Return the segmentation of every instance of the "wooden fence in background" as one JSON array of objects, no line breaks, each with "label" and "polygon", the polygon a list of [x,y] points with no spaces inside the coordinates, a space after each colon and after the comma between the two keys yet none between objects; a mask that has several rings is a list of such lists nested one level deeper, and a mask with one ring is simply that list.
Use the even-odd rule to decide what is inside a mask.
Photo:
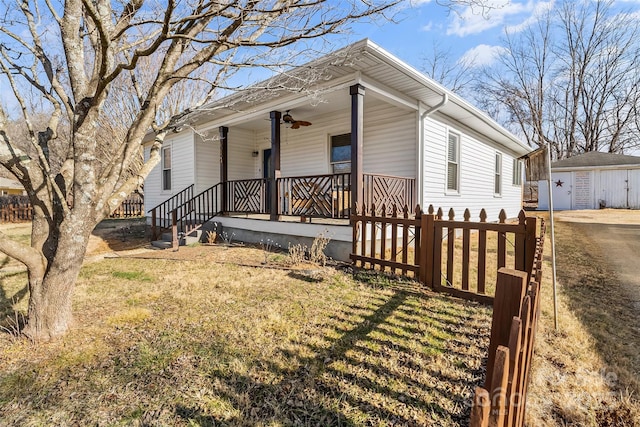
[{"label": "wooden fence in background", "polygon": [[[353,228],[353,244],[351,258],[356,267],[375,269],[412,276],[433,289],[447,292],[463,298],[491,304],[494,298],[487,293],[488,276],[494,279],[500,268],[510,266],[516,270],[527,271],[531,269],[535,252],[537,217],[528,217],[521,211],[516,222],[507,223],[504,209],[500,213],[497,222],[487,222],[487,215],[484,209],[480,212],[479,221],[472,223],[469,209],[465,210],[462,221],[456,220],[454,211],[450,209],[445,219],[440,208],[436,213],[431,205],[425,214],[418,205],[411,213],[406,205],[401,211],[396,206],[377,208],[373,204],[370,209],[358,210],[350,217]],[[495,249],[488,246],[488,232],[495,234]],[[496,252],[490,265],[488,252]]]},{"label": "wooden fence in background", "polygon": [[10,203],[0,206],[0,223],[17,222],[23,222],[32,220],[32,208],[30,203]]},{"label": "wooden fence in background", "polygon": [[[0,204],[0,223],[19,222],[24,222],[31,221],[33,217],[33,210],[31,204],[27,202],[10,202],[12,203]],[[129,218],[140,217],[145,216],[143,199],[139,196],[131,196],[122,203],[108,218]]]},{"label": "wooden fence in background", "polygon": [[145,216],[144,206],[144,202],[142,197],[138,195],[133,195],[128,198],[124,200],[120,206],[108,217],[111,218],[129,218],[140,217]]}]

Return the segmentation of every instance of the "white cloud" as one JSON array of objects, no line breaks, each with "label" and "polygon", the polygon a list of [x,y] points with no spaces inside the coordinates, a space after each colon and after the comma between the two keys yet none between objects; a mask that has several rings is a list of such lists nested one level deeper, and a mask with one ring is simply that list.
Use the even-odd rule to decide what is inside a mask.
[{"label": "white cloud", "polygon": [[473,67],[477,67],[489,65],[496,61],[497,58],[503,53],[507,51],[507,49],[501,46],[492,46],[484,44],[480,44],[464,53],[460,59],[459,62],[469,65]]},{"label": "white cloud", "polygon": [[530,25],[535,22],[536,19],[542,15],[553,9],[554,5],[554,0],[546,2],[540,2],[536,3],[534,9],[529,17],[520,23],[506,26],[506,31],[510,33],[515,33],[520,32],[527,28]]},{"label": "white cloud", "polygon": [[[516,29],[524,22],[531,20],[543,12],[553,7],[554,0],[543,2],[531,0],[524,2],[520,2],[505,0],[492,0],[488,3],[491,8],[482,12],[476,7],[466,7],[459,13],[452,15],[453,19],[447,30],[447,35],[456,35],[463,37],[468,35],[477,34],[496,27],[507,25]],[[508,24],[515,21],[520,21],[520,23]]]},{"label": "white cloud", "polygon": [[420,28],[422,32],[423,31],[428,32],[432,30],[433,26],[433,22],[431,21],[428,22],[428,23]]}]

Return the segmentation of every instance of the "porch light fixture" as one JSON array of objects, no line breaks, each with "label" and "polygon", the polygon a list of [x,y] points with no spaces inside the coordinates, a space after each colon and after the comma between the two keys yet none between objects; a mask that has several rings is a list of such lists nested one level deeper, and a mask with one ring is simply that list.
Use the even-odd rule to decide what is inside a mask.
[{"label": "porch light fixture", "polygon": [[252,157],[258,157],[259,153],[258,151],[252,151]]}]

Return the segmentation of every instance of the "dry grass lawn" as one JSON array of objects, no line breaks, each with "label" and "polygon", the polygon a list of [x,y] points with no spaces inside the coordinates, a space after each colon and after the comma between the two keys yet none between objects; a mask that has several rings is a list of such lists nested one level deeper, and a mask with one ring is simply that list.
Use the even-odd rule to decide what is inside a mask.
[{"label": "dry grass lawn", "polygon": [[[60,341],[38,345],[0,333],[0,425],[171,425],[198,426],[231,425],[262,426],[307,425],[388,426],[467,426],[470,398],[474,386],[483,382],[491,309],[420,289],[412,282],[327,267],[282,268],[283,254],[267,254],[255,248],[199,246],[181,248],[179,252],[156,251],[120,258],[95,259],[83,267],[75,295],[75,327]],[[613,285],[613,275],[590,244],[567,223],[557,223],[561,330],[553,330],[551,289],[550,246],[547,239],[542,290],[542,312],[528,402],[529,426],[640,426],[638,406],[639,381],[637,320]],[[25,274],[5,267],[0,274],[0,319],[26,310]],[[125,242],[113,243],[119,232],[118,225],[108,225],[111,240],[95,240],[94,253],[133,248],[140,241],[125,238]],[[14,239],[29,239],[23,230],[14,232]]]},{"label": "dry grass lawn", "polygon": [[[259,249],[198,246],[181,248],[174,259],[109,258],[84,265],[75,293],[75,327],[61,341],[37,345],[0,333],[0,418],[5,425],[265,425],[418,425],[451,426],[466,425],[472,388],[483,380],[483,360],[490,324],[490,309],[423,291],[414,284],[366,274],[357,275],[327,267],[312,271],[240,266],[227,262],[248,259],[260,260],[265,257]],[[21,274],[0,276],[3,316],[26,309],[25,275]],[[6,303],[18,295],[16,304]]]}]

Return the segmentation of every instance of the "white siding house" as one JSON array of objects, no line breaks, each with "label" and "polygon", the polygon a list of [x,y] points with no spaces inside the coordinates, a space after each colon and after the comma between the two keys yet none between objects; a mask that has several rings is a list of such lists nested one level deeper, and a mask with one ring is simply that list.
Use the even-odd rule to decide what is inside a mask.
[{"label": "white siding house", "polygon": [[[350,244],[351,234],[347,219],[353,203],[401,204],[441,207],[446,213],[452,207],[459,219],[467,207],[475,218],[484,207],[490,220],[496,220],[501,209],[510,217],[516,217],[522,206],[522,179],[514,177],[513,168],[517,158],[531,151],[528,147],[478,109],[368,40],[363,40],[247,90],[227,97],[186,115],[176,126],[177,131],[166,138],[165,147],[171,147],[171,188],[163,191],[163,167],[159,164],[145,182],[146,205],[151,208],[192,185],[193,195],[216,186],[217,205],[220,212],[213,220],[255,241],[268,231],[312,238],[321,229],[331,229],[333,238]],[[308,68],[314,68],[320,78],[290,90],[268,91],[260,88],[289,85],[291,76],[306,78]],[[284,218],[299,217],[298,222],[277,223]],[[307,123],[292,124],[293,118]],[[333,219],[323,223],[321,217]],[[222,141],[226,137],[226,152]]]},{"label": "white siding house", "polygon": [[[596,152],[590,152],[552,163],[552,177],[551,181],[554,210],[570,210],[610,208],[640,209],[640,157],[616,154]],[[547,181],[539,181],[539,193],[538,210],[549,210]]]}]

